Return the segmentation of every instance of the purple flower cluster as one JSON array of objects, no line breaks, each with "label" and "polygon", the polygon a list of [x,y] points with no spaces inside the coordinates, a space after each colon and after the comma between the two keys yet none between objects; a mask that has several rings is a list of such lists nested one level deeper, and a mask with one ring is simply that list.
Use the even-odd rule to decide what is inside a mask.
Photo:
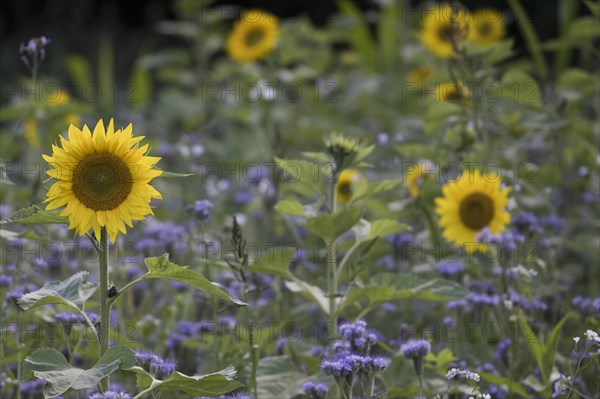
[{"label": "purple flower cluster", "polygon": [[349,345],[349,349],[352,353],[363,354],[369,353],[371,348],[377,341],[377,337],[374,333],[370,332],[366,329],[367,323],[361,320],[360,320],[355,323],[349,323],[341,325],[338,328],[340,335],[345,338]]},{"label": "purple flower cluster", "polygon": [[303,389],[306,394],[311,396],[311,399],[324,399],[327,394],[329,390],[327,385],[319,383],[315,383],[310,380],[303,385]]},{"label": "purple flower cluster", "polygon": [[421,339],[412,339],[409,340],[401,346],[401,350],[404,356],[408,358],[422,358],[426,356],[431,350],[431,345],[428,341]]},{"label": "purple flower cluster", "polygon": [[535,298],[531,300],[527,299],[526,297],[521,294],[515,292],[511,292],[511,293],[507,295],[507,299],[511,301],[512,304],[520,307],[526,310],[538,310],[543,311],[547,310],[548,306],[541,299]]},{"label": "purple flower cluster", "polygon": [[21,382],[19,388],[20,392],[26,395],[33,397],[37,397],[41,396],[42,392],[42,387],[45,385],[46,381],[41,379],[26,381]]},{"label": "purple flower cluster", "polygon": [[202,200],[197,200],[194,205],[193,209],[194,215],[197,219],[201,221],[205,221],[209,218],[213,208],[214,204],[209,200],[206,199]]},{"label": "purple flower cluster", "polygon": [[476,236],[477,242],[495,245],[503,248],[509,251],[513,251],[519,243],[523,243],[525,239],[524,239],[523,235],[518,232],[508,231],[503,232],[499,234],[493,234],[487,226],[481,230],[481,232]]},{"label": "purple flower cluster", "polygon": [[336,378],[350,378],[356,372],[370,375],[374,373],[384,371],[389,365],[389,359],[375,356],[351,354],[347,354],[347,353],[332,360],[326,360],[321,363],[321,367],[326,374],[332,375]]},{"label": "purple flower cluster", "polygon": [[9,287],[13,282],[13,277],[9,275],[0,274],[0,287]]},{"label": "purple flower cluster", "polygon": [[588,315],[598,315],[600,312],[600,297],[593,298],[581,296],[582,295],[576,295],[572,300],[572,305],[578,308],[583,314]]},{"label": "purple flower cluster", "polygon": [[183,320],[178,322],[176,330],[169,333],[167,345],[169,349],[175,349],[184,341],[190,338],[200,337],[205,332],[213,333],[217,327],[211,322],[200,321],[196,322]]},{"label": "purple flower cluster", "polygon": [[49,39],[44,36],[37,38],[33,38],[28,41],[27,44],[23,43],[20,44],[19,53],[23,62],[28,68],[37,67],[37,64],[45,59],[45,47],[50,43],[50,39]]},{"label": "purple flower cluster", "polygon": [[131,399],[131,397],[128,393],[112,391],[108,391],[104,393],[96,393],[90,396],[89,399]]},{"label": "purple flower cluster", "polygon": [[521,234],[532,235],[538,234],[542,234],[544,230],[540,224],[538,218],[533,214],[524,210],[513,219],[512,223],[515,227]]},{"label": "purple flower cluster", "polygon": [[66,325],[73,324],[83,323],[84,321],[83,317],[80,314],[67,312],[59,312],[55,314],[55,319],[56,321]]},{"label": "purple flower cluster", "polygon": [[436,268],[439,273],[447,277],[459,274],[464,271],[464,266],[461,262],[457,261],[441,261],[436,264]]},{"label": "purple flower cluster", "polygon": [[252,397],[248,394],[244,392],[237,392],[237,393],[226,395],[219,396],[215,398],[203,397],[205,396],[199,397],[194,398],[196,399],[252,399]]},{"label": "purple flower cluster", "polygon": [[175,371],[176,365],[175,361],[167,359],[162,359],[160,356],[153,352],[144,350],[137,350],[135,353],[136,360],[139,366],[147,370],[158,379],[162,379],[167,377]]}]

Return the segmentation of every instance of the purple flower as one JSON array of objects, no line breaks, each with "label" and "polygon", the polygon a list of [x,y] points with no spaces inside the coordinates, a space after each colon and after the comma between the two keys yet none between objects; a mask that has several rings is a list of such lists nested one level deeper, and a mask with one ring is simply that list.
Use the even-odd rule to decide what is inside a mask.
[{"label": "purple flower", "polygon": [[311,381],[309,381],[303,384],[303,389],[306,394],[311,396],[311,399],[324,399],[327,394],[329,390],[327,385],[319,383],[315,383]]},{"label": "purple flower", "polygon": [[460,273],[464,270],[464,266],[461,262],[457,261],[441,261],[436,264],[436,268],[439,273],[447,277],[455,275]]},{"label": "purple flower", "polygon": [[428,341],[421,339],[411,339],[401,346],[401,350],[404,356],[408,358],[422,358],[428,354],[431,349],[431,345]]},{"label": "purple flower", "polygon": [[33,397],[37,397],[41,396],[42,392],[42,387],[45,385],[46,381],[41,379],[36,379],[38,380],[26,381],[21,382],[19,388],[20,392]]},{"label": "purple flower", "polygon": [[176,363],[172,360],[166,360],[161,358],[160,356],[153,352],[144,350],[136,350],[135,353],[136,360],[138,364],[141,367],[147,370],[157,378],[159,379],[163,379],[167,377],[174,372],[176,367]]},{"label": "purple flower", "polygon": [[59,312],[54,315],[56,316],[55,317],[56,321],[61,322],[60,323],[68,325],[72,324],[83,323],[84,320],[82,316],[79,314],[67,312]]},{"label": "purple flower", "polygon": [[112,391],[108,391],[104,393],[96,393],[90,396],[89,395],[89,399],[131,399],[131,397],[128,393]]},{"label": "purple flower", "polygon": [[2,275],[4,274],[0,275],[0,287],[9,287],[13,282],[13,277],[8,275]]},{"label": "purple flower", "polygon": [[194,210],[194,214],[197,219],[201,221],[206,221],[209,217],[212,211],[214,204],[209,200],[205,199],[196,201],[193,210]]}]

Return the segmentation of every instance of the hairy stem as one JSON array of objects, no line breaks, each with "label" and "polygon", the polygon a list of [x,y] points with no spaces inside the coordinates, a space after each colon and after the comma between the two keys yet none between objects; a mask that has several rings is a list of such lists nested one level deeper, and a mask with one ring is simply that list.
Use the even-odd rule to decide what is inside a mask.
[{"label": "hairy stem", "polygon": [[[108,261],[108,233],[106,227],[103,227],[101,231],[99,260],[100,274],[100,311],[101,315],[100,326],[100,357],[102,357],[107,350],[109,345],[110,321],[110,305],[108,299],[109,280]],[[101,385],[106,392],[109,386],[109,377],[107,376],[101,381]]]}]

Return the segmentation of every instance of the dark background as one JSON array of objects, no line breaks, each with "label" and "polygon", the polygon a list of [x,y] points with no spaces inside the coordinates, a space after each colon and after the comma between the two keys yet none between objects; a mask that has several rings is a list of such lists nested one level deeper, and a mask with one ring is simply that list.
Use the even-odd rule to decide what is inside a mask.
[{"label": "dark background", "polygon": [[[4,80],[14,81],[17,77],[29,73],[18,60],[19,42],[44,35],[52,39],[48,57],[61,59],[67,54],[80,54],[92,59],[96,58],[99,35],[112,35],[115,39],[117,77],[120,68],[126,70],[134,60],[141,45],[149,40],[161,40],[155,30],[156,23],[163,20],[176,18],[172,0],[145,0],[5,0],[0,3],[0,77]],[[323,25],[336,10],[336,2],[332,0],[218,0],[215,4],[226,4],[239,5],[245,8],[262,8],[282,18],[307,14],[316,25]],[[542,41],[556,37],[558,30],[559,2],[580,0],[521,0],[532,20]],[[463,0],[462,4],[471,9],[491,7],[501,11],[508,11],[509,7],[505,0]],[[522,53],[526,51],[515,23],[508,20],[508,33],[516,39],[517,52]],[[43,67],[48,75],[61,76],[60,66],[50,61]],[[353,0],[364,10],[374,9],[378,6],[373,0]],[[412,0],[411,5],[421,4],[421,0]],[[585,5],[581,4],[579,13],[585,12]]]}]

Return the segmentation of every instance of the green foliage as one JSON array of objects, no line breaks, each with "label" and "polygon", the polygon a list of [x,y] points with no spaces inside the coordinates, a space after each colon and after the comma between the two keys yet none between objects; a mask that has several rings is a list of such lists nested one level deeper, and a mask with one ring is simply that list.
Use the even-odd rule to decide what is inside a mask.
[{"label": "green foliage", "polygon": [[61,210],[46,211],[34,205],[27,208],[23,208],[7,218],[0,221],[0,224],[16,223],[23,224],[43,224],[47,223],[54,224],[68,224],[68,218],[64,216],[60,216]]},{"label": "green foliage", "polygon": [[39,349],[25,359],[23,372],[26,379],[38,378],[46,381],[43,390],[45,398],[54,398],[74,390],[95,388],[103,378],[120,369],[127,370],[135,365],[135,357],[133,351],[125,346],[120,345],[109,348],[102,358],[91,368],[87,370],[72,366],[61,353],[51,348]]},{"label": "green foliage", "polygon": [[18,299],[19,306],[24,310],[26,310],[44,305],[53,304],[59,304],[68,306],[82,313],[86,301],[94,294],[100,284],[87,282],[89,272],[83,271],[75,274],[63,281],[56,281],[45,284],[41,289],[27,294]]},{"label": "green foliage", "polygon": [[189,285],[195,288],[203,291],[218,298],[235,303],[236,305],[245,306],[246,303],[234,297],[222,286],[214,282],[210,282],[201,274],[190,269],[189,266],[180,266],[169,261],[169,254],[165,254],[160,257],[146,258],[144,262],[148,268],[148,272],[137,280],[139,282],[148,279],[165,279],[178,281]]}]

